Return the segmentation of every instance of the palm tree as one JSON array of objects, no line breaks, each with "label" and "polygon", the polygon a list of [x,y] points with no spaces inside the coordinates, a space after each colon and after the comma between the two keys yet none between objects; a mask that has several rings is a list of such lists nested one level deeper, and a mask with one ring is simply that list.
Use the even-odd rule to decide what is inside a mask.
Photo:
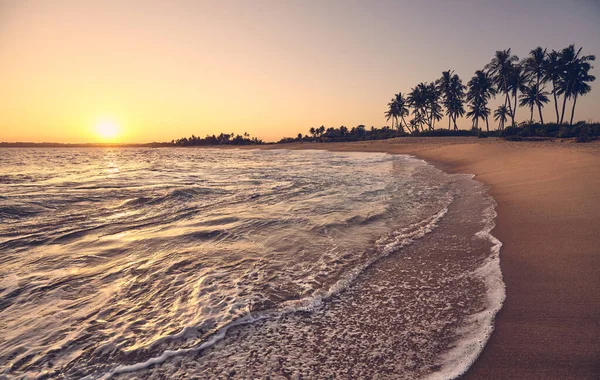
[{"label": "palm tree", "polygon": [[407,102],[413,109],[414,120],[418,123],[422,130],[424,130],[423,126],[427,125],[429,130],[433,130],[435,122],[441,120],[442,116],[442,109],[439,101],[440,97],[440,93],[434,83],[421,82],[415,87],[411,89],[411,91],[407,96]]},{"label": "palm tree", "polygon": [[516,117],[516,113],[518,109],[517,105],[518,95],[519,92],[523,92],[527,86],[529,82],[528,78],[523,69],[522,65],[518,64],[513,66],[510,72],[508,83],[509,89],[513,98],[513,105],[511,109],[509,106],[509,110],[512,122],[512,125],[514,125],[514,121]]},{"label": "palm tree", "polygon": [[560,122],[562,125],[564,118],[564,114],[567,100],[569,96],[570,85],[568,75],[568,70],[572,68],[577,60],[577,56],[580,52],[575,52],[575,48],[574,45],[570,45],[566,48],[562,49],[559,54],[559,58],[560,76],[558,90],[558,95],[563,95],[563,101]]},{"label": "palm tree", "polygon": [[554,100],[555,109],[556,117],[556,123],[560,123],[560,119],[558,107],[558,99],[559,85],[561,80],[562,74],[562,63],[560,57],[560,53],[554,50],[552,50],[547,56],[544,68],[544,80],[551,82],[552,86],[552,93]]},{"label": "palm tree", "polygon": [[386,119],[386,121],[392,120],[392,128],[393,128],[395,118],[397,121],[397,113],[398,113],[397,109],[397,105],[394,98],[388,104],[388,109],[385,113]]},{"label": "palm tree", "polygon": [[425,94],[426,102],[426,106],[429,112],[429,117],[428,122],[429,130],[434,130],[435,122],[441,120],[443,116],[442,111],[442,107],[439,102],[441,95],[439,90],[435,83],[431,83],[427,85]]},{"label": "palm tree", "polygon": [[[594,75],[589,75],[589,71],[592,67],[589,62],[596,60],[594,55],[580,56],[582,47],[575,52],[574,44],[560,51],[561,75],[558,91],[558,95],[564,95],[560,123],[564,122],[564,113],[567,99],[576,97],[576,92],[579,95],[584,95],[589,91],[581,93],[584,89],[581,84],[595,80]],[[574,101],[573,110],[574,111],[576,101]]]},{"label": "palm tree", "polygon": [[465,88],[457,74],[454,74],[454,71],[449,70],[442,72],[442,77],[437,81],[438,89],[442,97],[442,102],[446,110],[446,114],[448,117],[448,129],[451,130],[451,122],[454,122],[454,129],[457,130],[456,119],[458,116],[462,117],[465,112],[463,104],[464,104]]},{"label": "palm tree", "polygon": [[[580,63],[577,68],[577,75],[571,79],[571,87],[570,94],[573,99],[573,103],[570,121],[571,126],[572,125],[575,112],[575,108],[578,96],[583,96],[590,92],[591,88],[589,84],[595,80],[595,76],[589,74],[589,70],[593,67],[588,63]],[[590,60],[595,59],[595,56],[590,56],[594,58]]]},{"label": "palm tree", "polygon": [[483,101],[482,99],[477,99],[473,102],[469,103],[470,111],[465,116],[472,118],[473,122],[473,129],[479,129],[479,119],[486,120],[486,128],[489,132],[489,129],[488,117],[490,113],[490,110]]},{"label": "palm tree", "polygon": [[442,77],[436,81],[440,92],[442,96],[444,105],[446,109],[446,114],[448,117],[448,130],[451,130],[452,112],[449,106],[451,95],[451,80],[454,70],[442,71]]},{"label": "palm tree", "polygon": [[414,120],[417,126],[423,130],[423,125],[427,117],[426,105],[427,101],[426,97],[427,87],[426,83],[421,83],[411,89],[407,96],[408,103],[413,109]]},{"label": "palm tree", "polygon": [[544,105],[542,104],[550,102],[548,97],[549,93],[539,88],[537,84],[533,83],[531,85],[525,88],[523,93],[520,98],[520,106],[526,106],[530,108],[530,122],[533,122],[533,112],[534,106],[537,106],[539,110]]},{"label": "palm tree", "polygon": [[462,82],[458,75],[454,75],[451,80],[451,100],[448,105],[451,110],[453,115],[453,119],[454,129],[458,130],[456,122],[457,117],[463,117],[465,113],[464,104],[466,86]]},{"label": "palm tree", "polygon": [[[408,101],[407,100],[404,95],[400,92],[396,94],[394,99],[396,106],[396,117],[401,119],[405,126],[406,126],[406,122],[405,117],[409,115]],[[398,121],[396,126],[398,130],[402,129],[398,126]]]},{"label": "palm tree", "polygon": [[325,132],[325,128],[323,125],[318,128],[318,133],[321,138]]},{"label": "palm tree", "polygon": [[[524,59],[523,64],[523,69],[529,80],[534,82],[537,88],[537,89],[543,90],[543,87],[540,89],[540,85],[542,85],[545,81],[545,77],[544,75],[546,63],[546,49],[542,49],[541,47],[537,47],[537,48],[530,51],[530,55]],[[541,106],[540,107],[541,102],[537,101],[536,102],[538,105],[538,110],[540,118],[541,123],[544,124]]]},{"label": "palm tree", "polygon": [[456,121],[458,117],[463,117],[465,113],[464,103],[466,94],[465,95],[466,86],[462,82],[458,75],[454,75],[451,80],[451,90],[449,98],[446,99],[445,106],[450,113],[453,122],[454,130],[458,130],[457,126]]},{"label": "palm tree", "polygon": [[385,113],[386,119],[388,122],[392,118],[392,129],[394,126],[394,119],[396,122],[396,127],[399,132],[401,129],[401,124],[399,124],[398,119],[399,118],[401,119],[404,125],[406,125],[405,116],[409,115],[408,103],[406,99],[400,91],[397,95],[396,93],[394,97],[388,104],[388,109]]},{"label": "palm tree", "polygon": [[470,103],[476,100],[482,100],[482,103],[487,103],[491,98],[495,96],[497,92],[495,86],[494,88],[493,80],[489,74],[481,70],[477,70],[475,74],[467,84],[468,91],[467,94],[467,99]]},{"label": "palm tree", "polygon": [[494,120],[499,122],[498,130],[503,130],[504,128],[505,122],[507,121],[508,117],[510,114],[509,110],[506,105],[500,105],[494,112]]},{"label": "palm tree", "polygon": [[508,104],[508,107],[511,114],[512,123],[514,124],[514,112],[512,111],[509,92],[510,91],[509,84],[509,78],[513,69],[514,64],[519,60],[517,56],[511,54],[511,50],[509,47],[508,49],[495,52],[495,55],[491,62],[486,65],[485,69],[493,79],[497,87],[498,92],[505,93],[505,105]]},{"label": "palm tree", "polygon": [[470,111],[467,113],[467,117],[473,117],[473,124],[474,128],[478,128],[478,119],[481,118],[486,120],[487,129],[489,130],[488,115],[489,117],[490,110],[487,106],[488,100],[496,94],[496,90],[493,84],[492,79],[489,74],[481,70],[477,70],[474,77],[467,84],[468,89],[467,98],[469,102]]},{"label": "palm tree", "polygon": [[309,129],[309,133],[313,136],[313,140],[316,136],[317,132],[315,128],[313,127],[312,127]]}]

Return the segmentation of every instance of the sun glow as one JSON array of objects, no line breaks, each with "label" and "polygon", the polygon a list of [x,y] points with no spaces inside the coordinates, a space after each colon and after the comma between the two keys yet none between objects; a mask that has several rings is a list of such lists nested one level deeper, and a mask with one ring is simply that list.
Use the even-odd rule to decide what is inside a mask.
[{"label": "sun glow", "polygon": [[99,138],[106,141],[113,140],[118,136],[120,128],[115,122],[105,120],[97,122],[95,126],[96,132]]}]

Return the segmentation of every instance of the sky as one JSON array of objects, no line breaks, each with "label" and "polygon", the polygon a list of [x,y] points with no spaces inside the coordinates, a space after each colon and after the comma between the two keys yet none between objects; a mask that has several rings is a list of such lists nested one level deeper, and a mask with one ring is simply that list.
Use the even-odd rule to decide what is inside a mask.
[{"label": "sky", "polygon": [[[538,46],[559,50],[572,43],[600,59],[600,0],[412,1],[286,1],[183,1],[0,0],[0,141],[65,142],[137,142],[168,141],[189,135],[203,136],[221,132],[241,134],[245,132],[268,141],[308,132],[309,127],[384,126],[386,105],[396,92],[407,92],[419,82],[436,80],[444,70],[453,69],[466,82],[490,60],[496,50],[509,48],[521,58]],[[578,99],[575,120],[600,120],[600,79],[596,80],[589,95]],[[516,120],[529,118],[529,110],[519,108]],[[553,105],[546,105],[545,120],[553,119]],[[600,60],[591,73],[600,78]],[[471,121],[461,120],[458,125],[468,129]],[[497,98],[491,108],[502,102]],[[439,125],[447,125],[446,117]]]}]

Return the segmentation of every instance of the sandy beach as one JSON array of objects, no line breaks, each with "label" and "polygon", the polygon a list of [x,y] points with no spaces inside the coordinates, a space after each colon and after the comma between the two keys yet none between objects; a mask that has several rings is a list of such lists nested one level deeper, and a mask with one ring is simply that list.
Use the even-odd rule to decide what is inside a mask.
[{"label": "sandy beach", "polygon": [[496,226],[492,233],[504,243],[501,252],[501,265],[506,286],[507,299],[496,320],[495,331],[479,359],[463,378],[470,379],[597,379],[600,372],[600,236],[597,231],[600,223],[600,143],[578,144],[570,142],[509,142],[497,139],[451,138],[405,138],[380,141],[330,144],[302,143],[273,146],[269,148],[306,149],[323,149],[339,151],[366,151],[411,154],[423,159],[450,173],[473,173],[476,179],[492,187],[490,193],[498,202]]}]

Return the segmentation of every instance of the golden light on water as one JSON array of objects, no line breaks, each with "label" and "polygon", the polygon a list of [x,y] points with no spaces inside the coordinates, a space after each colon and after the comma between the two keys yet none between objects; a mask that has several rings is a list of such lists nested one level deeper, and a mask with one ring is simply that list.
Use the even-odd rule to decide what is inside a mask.
[{"label": "golden light on water", "polygon": [[107,120],[103,120],[97,122],[95,126],[96,133],[99,138],[104,141],[112,141],[116,139],[119,134],[120,130],[119,125],[112,121]]}]

